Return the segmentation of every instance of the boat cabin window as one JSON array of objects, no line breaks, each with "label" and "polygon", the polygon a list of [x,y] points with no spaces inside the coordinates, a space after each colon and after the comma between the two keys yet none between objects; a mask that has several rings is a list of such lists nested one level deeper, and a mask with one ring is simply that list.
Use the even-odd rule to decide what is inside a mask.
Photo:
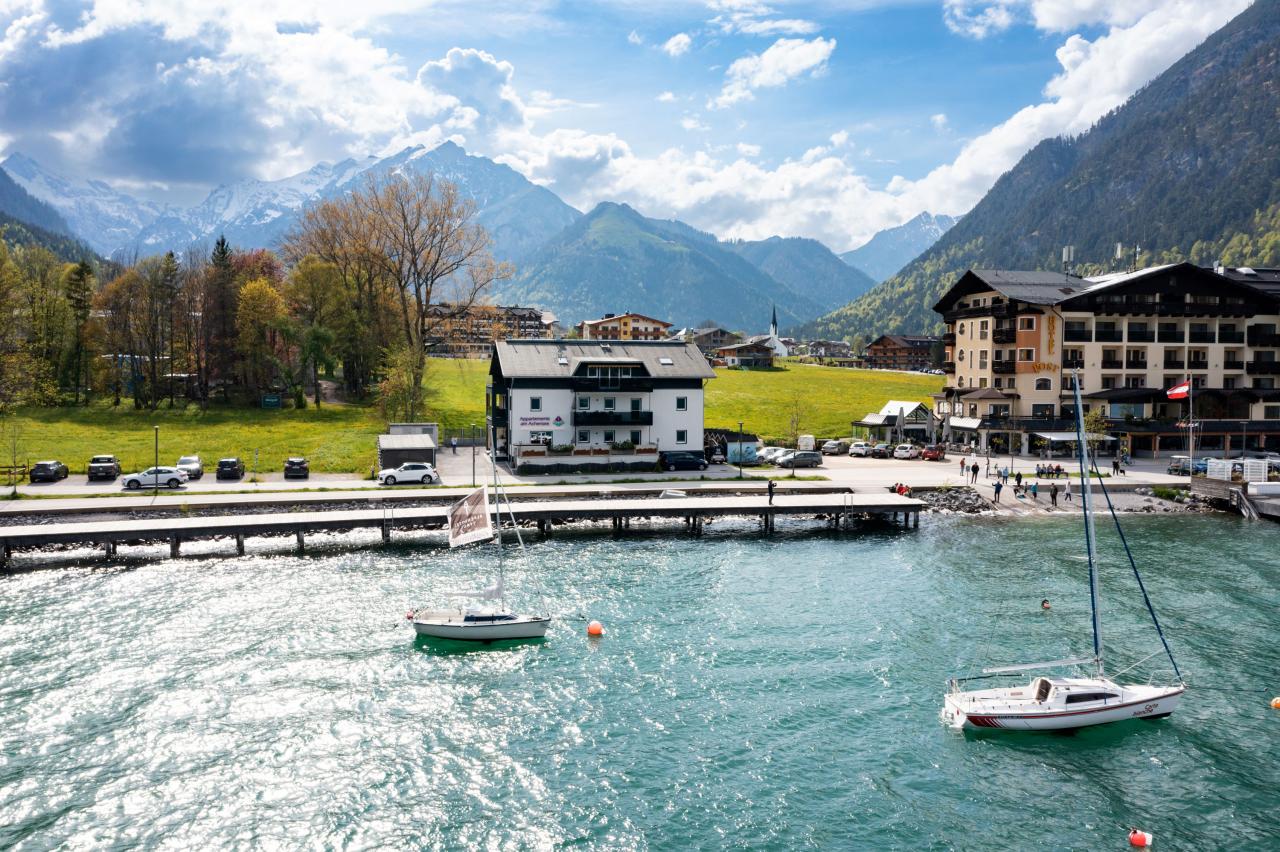
[{"label": "boat cabin window", "polygon": [[1046,701],[1048,697],[1051,687],[1051,683],[1047,680],[1042,678],[1038,680],[1036,691],[1036,700],[1042,702]]},{"label": "boat cabin window", "polygon": [[1069,694],[1066,698],[1066,704],[1072,704],[1106,700],[1119,697],[1115,694],[1106,692],[1084,692],[1080,693]]}]

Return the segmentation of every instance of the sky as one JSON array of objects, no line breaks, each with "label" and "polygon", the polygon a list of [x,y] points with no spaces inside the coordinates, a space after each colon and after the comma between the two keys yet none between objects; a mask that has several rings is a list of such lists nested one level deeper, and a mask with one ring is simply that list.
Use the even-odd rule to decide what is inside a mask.
[{"label": "sky", "polygon": [[648,216],[678,218],[725,238],[813,237],[842,252],[921,212],[962,215],[1029,149],[1046,137],[1080,133],[1249,5],[1247,0],[712,0],[700,3],[671,0],[487,0],[96,0],[0,0],[0,157],[20,151],[57,173],[102,181],[137,196],[181,205],[198,203],[214,187],[246,178],[279,179],[325,162],[450,141],[510,166],[584,211],[601,201],[627,202]]}]

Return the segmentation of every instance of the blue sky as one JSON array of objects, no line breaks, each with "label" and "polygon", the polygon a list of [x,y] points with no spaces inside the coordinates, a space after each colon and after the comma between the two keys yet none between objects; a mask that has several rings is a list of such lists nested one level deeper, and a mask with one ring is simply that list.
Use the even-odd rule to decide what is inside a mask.
[{"label": "blue sky", "polygon": [[1245,7],[1248,0],[892,0],[633,2],[351,0],[142,0],[88,3],[5,0],[0,3],[0,140],[5,154],[22,151],[54,170],[176,204],[195,203],[215,185],[248,178],[279,179],[324,160],[393,152],[409,144],[434,145],[445,139],[510,165],[584,210],[602,200],[627,201],[648,215],[677,217],[726,237],[813,236],[842,251],[922,211],[962,214],[1029,148],[1044,137],[1082,131]]}]

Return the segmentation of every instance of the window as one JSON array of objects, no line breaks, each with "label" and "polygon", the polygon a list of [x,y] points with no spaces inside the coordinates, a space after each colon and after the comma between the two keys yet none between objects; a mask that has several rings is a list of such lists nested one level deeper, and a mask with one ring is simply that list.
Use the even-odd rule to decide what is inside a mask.
[{"label": "window", "polygon": [[537,444],[546,445],[551,443],[553,438],[553,433],[549,431],[530,431],[530,444]]},{"label": "window", "polygon": [[965,326],[964,322],[959,324],[958,334],[962,337],[965,333]]},{"label": "window", "polygon": [[958,360],[963,363],[965,359],[965,350],[958,350]]},{"label": "window", "polygon": [[605,397],[603,400],[603,409],[606,411],[616,411],[616,398],[610,397]]},{"label": "window", "polygon": [[1054,417],[1054,405],[1051,403],[1047,404],[1032,404],[1032,416],[1039,418],[1050,418]]},{"label": "window", "polygon": [[1128,376],[1126,379],[1126,388],[1145,388],[1145,377],[1141,376]]},{"label": "window", "polygon": [[1275,420],[1280,419],[1280,405],[1266,405],[1264,408],[1264,413],[1263,415],[1264,419]]},{"label": "window", "polygon": [[1011,389],[1015,389],[1015,380],[1012,376],[1006,379],[1006,388]]},{"label": "window", "polygon": [[615,434],[614,430],[605,430],[603,433],[603,438],[604,442],[609,443],[613,443],[615,439]]},{"label": "window", "polygon": [[590,444],[590,429],[579,429],[577,432],[576,442],[580,444]]},{"label": "window", "polygon": [[630,433],[630,440],[633,445],[639,445],[642,439],[640,430],[632,430]]},{"label": "window", "polygon": [[1036,317],[1018,317],[1018,329],[1025,331],[1034,331],[1036,327]]},{"label": "window", "polygon": [[964,388],[965,384],[964,378],[965,377],[961,376],[957,378],[957,387]]},{"label": "window", "polygon": [[1115,388],[1115,382],[1116,380],[1114,376],[1103,376],[1101,379],[1101,389],[1111,389]]},{"label": "window", "polygon": [[542,411],[542,401],[541,397],[530,397],[529,406],[531,411]]},{"label": "window", "polygon": [[1066,697],[1066,704],[1074,704],[1109,700],[1117,697],[1115,693],[1101,692],[1083,692],[1081,693],[1068,694]]},{"label": "window", "polygon": [[1035,380],[1035,390],[1040,391],[1048,391],[1052,390],[1052,383],[1050,378],[1039,378]]},{"label": "window", "polygon": [[632,413],[639,413],[641,410],[641,406],[642,400],[638,398],[632,398],[630,401],[630,409]]},{"label": "window", "polygon": [[979,369],[986,369],[988,365],[988,350],[981,350],[979,353]]},{"label": "window", "polygon": [[1031,362],[1035,360],[1035,350],[1031,348],[1018,349],[1018,361]]},{"label": "window", "polygon": [[676,397],[675,404],[676,411],[687,411],[688,403],[687,397],[682,396],[680,397]]},{"label": "window", "polygon": [[590,397],[582,396],[577,399],[577,409],[585,411],[590,409]]},{"label": "window", "polygon": [[1251,386],[1255,389],[1274,389],[1274,378],[1254,378]]},{"label": "window", "polygon": [[979,337],[982,341],[988,339],[989,321],[983,319],[980,323],[980,330]]},{"label": "window", "polygon": [[1223,383],[1223,389],[1236,389],[1236,377],[1224,377],[1222,381]]},{"label": "window", "polygon": [[988,385],[988,380],[984,377],[979,379],[979,389],[986,388]]},{"label": "window", "polygon": [[676,442],[678,445],[687,444],[687,430],[676,430]]}]

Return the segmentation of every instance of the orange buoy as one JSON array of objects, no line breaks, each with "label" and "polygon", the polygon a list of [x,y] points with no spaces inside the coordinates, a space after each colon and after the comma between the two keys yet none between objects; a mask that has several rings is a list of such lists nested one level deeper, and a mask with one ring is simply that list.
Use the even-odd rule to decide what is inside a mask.
[{"label": "orange buoy", "polygon": [[1280,710],[1280,696],[1272,698],[1270,705],[1273,709],[1277,709]]},{"label": "orange buoy", "polygon": [[594,620],[587,625],[587,635],[593,637],[601,637],[605,633],[601,622]]},{"label": "orange buoy", "polygon": [[1153,835],[1135,828],[1129,832],[1128,840],[1131,846],[1139,848],[1145,848],[1150,847],[1153,841]]}]

